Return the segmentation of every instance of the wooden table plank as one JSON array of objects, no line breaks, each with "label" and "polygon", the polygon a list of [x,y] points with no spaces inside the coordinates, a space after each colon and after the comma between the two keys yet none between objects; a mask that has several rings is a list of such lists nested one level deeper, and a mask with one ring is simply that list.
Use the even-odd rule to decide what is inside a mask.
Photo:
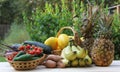
[{"label": "wooden table plank", "polygon": [[[23,72],[120,72],[120,60],[116,60],[114,61],[113,61],[111,65],[107,67],[100,67],[93,65],[90,67],[82,67],[68,68],[46,68],[43,66],[39,66],[35,69],[31,70],[27,70]],[[10,65],[8,62],[0,62],[0,70],[3,72],[20,72],[22,71],[13,70],[15,69],[11,66]]]}]

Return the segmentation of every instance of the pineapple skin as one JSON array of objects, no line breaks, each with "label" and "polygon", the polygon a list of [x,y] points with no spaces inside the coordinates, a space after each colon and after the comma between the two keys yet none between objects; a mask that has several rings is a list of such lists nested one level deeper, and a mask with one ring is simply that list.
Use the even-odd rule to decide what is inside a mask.
[{"label": "pineapple skin", "polygon": [[88,54],[91,58],[91,52],[94,41],[94,38],[90,37],[91,38],[84,38],[86,39],[82,42],[83,48],[84,48],[88,50]]},{"label": "pineapple skin", "polygon": [[114,45],[111,40],[102,38],[98,38],[100,39],[96,39],[94,42],[94,43],[93,47],[91,51],[91,55],[92,59],[96,66],[109,66],[112,62],[114,58]]}]

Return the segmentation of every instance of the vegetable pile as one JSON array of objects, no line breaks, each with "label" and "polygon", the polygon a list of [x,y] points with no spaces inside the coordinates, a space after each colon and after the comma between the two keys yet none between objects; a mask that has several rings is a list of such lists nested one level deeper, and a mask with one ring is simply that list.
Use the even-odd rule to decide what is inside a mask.
[{"label": "vegetable pile", "polygon": [[44,53],[43,54],[43,49],[40,47],[39,47],[32,45],[32,46],[28,44],[27,45],[23,45],[18,48],[20,50],[17,52],[12,52],[10,55],[6,56],[9,61],[27,61],[34,60],[38,59],[42,57]]}]

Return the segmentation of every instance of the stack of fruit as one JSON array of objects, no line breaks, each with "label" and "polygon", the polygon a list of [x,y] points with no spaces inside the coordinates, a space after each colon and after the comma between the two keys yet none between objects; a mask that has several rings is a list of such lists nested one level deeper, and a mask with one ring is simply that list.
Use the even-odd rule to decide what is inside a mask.
[{"label": "stack of fruit", "polygon": [[[51,47],[53,51],[53,54],[56,54],[57,52],[57,55],[60,55],[62,50],[68,45],[69,41],[70,38],[74,38],[74,39],[79,46],[81,43],[80,37],[78,40],[78,34],[73,28],[68,26],[69,27],[62,27],[58,32],[56,36],[57,37],[49,37],[49,38],[45,40],[44,44]],[[61,33],[61,31],[62,33],[64,29],[68,29],[72,31],[74,35],[75,36],[68,36],[67,34]]]},{"label": "stack of fruit", "polygon": [[72,67],[77,66],[87,66],[91,65],[92,61],[93,60],[89,57],[88,52],[86,49],[82,48],[78,45],[75,45],[73,41],[70,41],[70,44],[62,50],[61,56],[63,57],[62,62],[67,66],[74,66]]},{"label": "stack of fruit", "polygon": [[62,50],[68,45],[69,41],[69,36],[68,35],[63,33],[61,35],[61,32],[65,29],[69,29],[71,27],[62,27],[58,32],[56,36],[57,37],[49,37],[49,38],[45,40],[44,44],[51,47],[53,51],[53,54],[60,55]]}]

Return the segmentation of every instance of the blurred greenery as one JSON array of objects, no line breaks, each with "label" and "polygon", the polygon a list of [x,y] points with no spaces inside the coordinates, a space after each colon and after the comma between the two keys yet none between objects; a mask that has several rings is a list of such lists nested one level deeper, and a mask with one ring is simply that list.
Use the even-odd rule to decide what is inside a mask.
[{"label": "blurred greenery", "polygon": [[11,45],[15,43],[21,43],[26,40],[31,40],[31,39],[28,32],[26,30],[25,26],[21,25],[23,24],[18,25],[13,23],[11,26],[10,30],[9,31],[6,35],[4,41],[3,39],[3,43]]},{"label": "blurred greenery", "polygon": [[[22,22],[23,18],[22,17],[22,12],[25,11],[27,12],[27,16],[31,16],[32,12],[36,10],[37,7],[41,7],[39,8],[44,9],[45,3],[47,2],[51,4],[55,7],[55,4],[58,3],[59,5],[63,5],[62,4],[61,0],[0,0],[0,23],[3,24],[10,24],[15,21],[13,20],[16,19],[17,19],[19,23]],[[82,3],[86,4],[89,3],[86,1],[89,1],[93,4],[97,4],[99,5],[102,1],[103,3],[103,0],[64,0],[67,5],[68,3],[69,9],[71,9],[70,6],[71,8],[71,3],[72,1],[76,1],[76,3],[84,2]],[[104,0],[104,3],[105,5],[112,6],[118,4],[120,4],[120,0],[109,0],[111,1],[107,0]]]},{"label": "blurred greenery", "polygon": [[120,60],[120,16],[116,14],[114,14],[113,17],[114,17],[113,24],[112,29],[113,27],[112,31],[113,30],[112,34],[113,42],[115,45],[115,59]]},{"label": "blurred greenery", "polygon": [[0,62],[6,62],[5,57],[0,57]]}]

